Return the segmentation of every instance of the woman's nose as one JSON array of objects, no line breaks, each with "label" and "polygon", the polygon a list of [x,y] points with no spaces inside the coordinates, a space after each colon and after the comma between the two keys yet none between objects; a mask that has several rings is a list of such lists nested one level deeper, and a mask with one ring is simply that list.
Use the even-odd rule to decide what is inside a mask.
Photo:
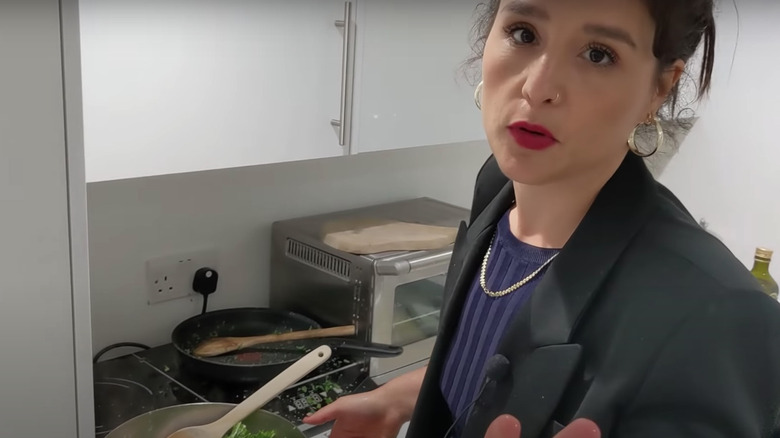
[{"label": "woman's nose", "polygon": [[547,104],[559,104],[563,96],[562,81],[559,79],[563,72],[560,70],[564,66],[558,65],[550,55],[544,55],[537,58],[526,66],[524,73],[525,77],[525,81],[522,89],[523,97],[531,107]]}]

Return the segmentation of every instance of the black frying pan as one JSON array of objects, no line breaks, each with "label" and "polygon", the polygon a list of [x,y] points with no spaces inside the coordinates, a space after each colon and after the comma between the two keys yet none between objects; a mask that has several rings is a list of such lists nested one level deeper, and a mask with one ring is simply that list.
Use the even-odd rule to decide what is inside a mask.
[{"label": "black frying pan", "polygon": [[216,337],[237,337],[287,333],[285,332],[322,328],[318,323],[302,315],[291,312],[264,308],[238,308],[209,312],[190,318],[177,325],[172,334],[172,342],[179,353],[183,366],[186,370],[214,380],[231,383],[264,383],[270,380],[309,351],[320,345],[327,344],[334,350],[334,354],[363,354],[380,357],[392,357],[402,353],[402,348],[380,344],[368,344],[349,339],[335,339],[331,338],[302,340],[262,345],[216,357],[199,357],[192,354],[192,350],[203,341]]}]

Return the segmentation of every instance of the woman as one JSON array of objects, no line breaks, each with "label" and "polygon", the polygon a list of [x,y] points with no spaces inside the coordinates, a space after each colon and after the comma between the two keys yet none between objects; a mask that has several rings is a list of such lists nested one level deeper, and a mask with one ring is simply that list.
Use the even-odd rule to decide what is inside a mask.
[{"label": "woman", "polygon": [[[775,436],[780,403],[780,311],[777,304],[762,293],[747,271],[720,242],[701,229],[676,198],[653,180],[640,156],[651,154],[662,140],[653,130],[664,109],[672,115],[681,77],[696,50],[703,42],[699,94],[707,92],[712,71],[715,37],[712,0],[490,0],[483,18],[481,107],[485,131],[493,154],[477,176],[470,226],[458,233],[448,280],[439,336],[428,367],[398,378],[372,392],[343,398],[305,420],[313,424],[336,420],[331,438],[394,437],[404,421],[411,420],[408,438],[482,437],[497,417],[490,438],[516,438],[518,419],[525,438],[556,436],[566,424],[572,424],[560,437],[762,437]],[[651,141],[639,147],[632,134],[650,126]]]}]

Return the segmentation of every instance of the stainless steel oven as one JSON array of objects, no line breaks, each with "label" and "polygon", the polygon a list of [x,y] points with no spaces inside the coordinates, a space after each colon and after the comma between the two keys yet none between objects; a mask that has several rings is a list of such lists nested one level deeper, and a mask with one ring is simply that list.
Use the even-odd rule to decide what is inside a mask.
[{"label": "stainless steel oven", "polygon": [[371,359],[370,374],[379,383],[426,364],[430,356],[438,330],[444,283],[452,252],[452,245],[434,250],[391,251],[368,255],[357,255],[338,250],[324,243],[323,237],[329,225],[337,222],[369,220],[391,220],[432,225],[457,227],[460,222],[468,219],[469,210],[428,198],[427,197],[307,217],[279,221],[273,224],[270,289],[270,307],[291,310],[305,314],[328,326],[356,324],[358,337],[367,341],[404,346],[404,353],[398,357],[386,359]]}]

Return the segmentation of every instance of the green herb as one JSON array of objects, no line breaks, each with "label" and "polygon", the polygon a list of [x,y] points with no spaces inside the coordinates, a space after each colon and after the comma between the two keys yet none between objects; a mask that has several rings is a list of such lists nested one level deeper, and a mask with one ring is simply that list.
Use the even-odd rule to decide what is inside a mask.
[{"label": "green herb", "polygon": [[324,390],[325,392],[329,392],[331,390],[336,390],[336,388],[340,388],[337,384],[333,382],[329,379],[326,379],[323,383]]},{"label": "green herb", "polygon": [[273,438],[277,435],[275,431],[262,431],[251,433],[243,422],[239,422],[229,430],[223,438]]}]

